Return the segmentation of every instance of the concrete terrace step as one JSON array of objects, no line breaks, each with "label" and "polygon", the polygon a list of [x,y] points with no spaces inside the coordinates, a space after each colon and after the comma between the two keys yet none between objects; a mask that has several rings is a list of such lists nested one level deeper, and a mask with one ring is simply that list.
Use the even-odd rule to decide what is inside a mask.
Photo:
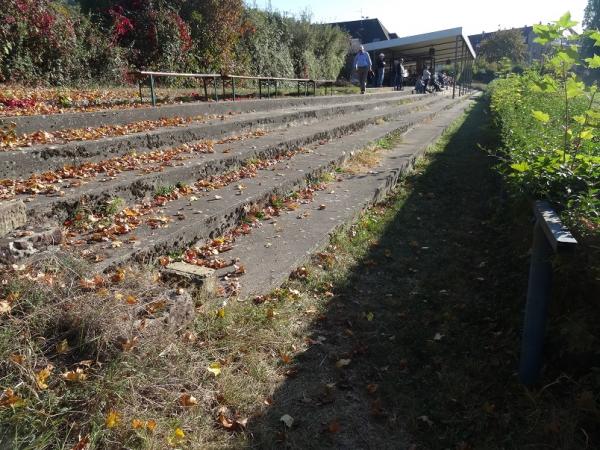
[{"label": "concrete terrace step", "polygon": [[250,207],[255,205],[264,206],[272,195],[281,196],[292,192],[307,181],[338,165],[348,158],[351,153],[396,131],[404,132],[416,124],[420,124],[446,111],[458,102],[448,99],[441,99],[430,110],[413,114],[410,118],[402,117],[380,124],[373,124],[363,130],[360,134],[345,136],[316,147],[311,153],[301,153],[286,161],[282,161],[270,170],[261,171],[257,177],[244,180],[245,189],[242,195],[232,186],[227,186],[193,202],[183,198],[167,203],[160,211],[161,216],[173,218],[179,217],[184,220],[175,220],[166,228],[154,229],[145,224],[139,227],[135,232],[136,240],[114,248],[110,242],[104,242],[87,247],[86,253],[101,261],[94,265],[95,270],[101,271],[124,264],[131,260],[149,261],[153,258],[177,250],[181,250],[194,243],[220,235],[238,224]]},{"label": "concrete terrace step", "polygon": [[67,165],[77,165],[86,162],[96,162],[110,157],[122,155],[134,151],[141,152],[203,139],[217,139],[237,133],[260,128],[270,130],[291,126],[296,123],[310,123],[330,117],[387,107],[398,106],[398,102],[419,103],[426,101],[430,96],[416,95],[405,95],[396,97],[374,96],[375,100],[363,97],[367,101],[322,106],[249,113],[238,116],[231,116],[223,120],[210,120],[204,123],[192,123],[186,126],[161,128],[147,132],[87,141],[74,141],[63,144],[41,145],[0,152],[0,178],[13,178],[43,171],[55,169]]},{"label": "concrete terrace step", "polygon": [[282,154],[287,151],[319,141],[350,135],[382,120],[396,120],[405,117],[408,125],[419,116],[414,114],[429,107],[436,108],[449,100],[438,97],[432,97],[416,105],[412,104],[382,108],[377,110],[368,110],[342,116],[332,117],[317,124],[301,125],[265,135],[261,137],[237,142],[216,145],[213,153],[196,154],[174,166],[165,168],[159,172],[143,173],[139,171],[122,172],[114,179],[108,181],[99,177],[79,187],[65,190],[63,196],[49,196],[39,195],[27,203],[27,211],[30,221],[37,221],[52,214],[64,220],[70,212],[74,210],[83,198],[88,206],[93,206],[111,197],[120,197],[127,201],[138,200],[153,195],[157,187],[181,183],[190,184],[201,178],[205,178],[239,166],[250,158],[271,158]]},{"label": "concrete terrace step", "polygon": [[[416,159],[425,152],[464,111],[473,102],[461,101],[450,109],[443,111],[432,121],[413,128],[406,132],[401,143],[391,150],[385,151],[379,165],[368,172],[356,175],[344,174],[339,181],[331,183],[327,190],[316,192],[313,202],[301,205],[296,211],[282,214],[274,220],[263,223],[261,227],[253,229],[251,233],[237,238],[233,249],[225,254],[223,258],[238,259],[247,272],[239,279],[240,285],[239,298],[244,299],[253,296],[266,294],[282,284],[296,268],[307,262],[310,256],[321,250],[329,243],[330,235],[340,227],[355,220],[361,212],[371,205],[384,199],[404,175],[411,170]],[[216,272],[221,277],[233,270],[229,267]]]},{"label": "concrete terrace step", "polygon": [[408,91],[398,92],[387,91],[383,92],[371,93],[363,97],[358,94],[329,96],[268,99],[212,102],[195,102],[166,105],[160,105],[156,107],[144,106],[145,107],[91,112],[84,112],[44,115],[0,117],[0,125],[12,123],[16,124],[16,132],[20,134],[42,131],[50,132],[67,128],[82,128],[90,126],[115,125],[121,125],[138,121],[151,120],[173,117],[192,117],[203,115],[257,112],[271,111],[281,109],[335,105],[370,100],[396,99],[410,95]]}]

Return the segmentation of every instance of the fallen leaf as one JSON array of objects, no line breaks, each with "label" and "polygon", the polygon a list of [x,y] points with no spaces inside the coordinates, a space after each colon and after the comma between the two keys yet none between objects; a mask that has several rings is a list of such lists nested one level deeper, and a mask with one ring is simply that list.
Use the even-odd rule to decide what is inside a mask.
[{"label": "fallen leaf", "polygon": [[351,359],[341,359],[336,362],[336,366],[339,370],[340,369],[347,366],[351,363]]},{"label": "fallen leaf", "polygon": [[70,348],[67,339],[64,339],[56,345],[56,351],[58,354],[62,354],[66,353],[70,351]]},{"label": "fallen leaf", "polygon": [[23,406],[24,402],[22,398],[14,393],[13,389],[7,388],[0,396],[0,408],[8,406],[14,407]]},{"label": "fallen leaf", "polygon": [[430,426],[432,426],[434,425],[433,421],[431,421],[429,417],[425,415],[418,417],[417,419],[425,423]]},{"label": "fallen leaf", "polygon": [[372,395],[378,390],[378,384],[373,383],[367,385],[367,392]]},{"label": "fallen leaf", "polygon": [[19,354],[12,354],[9,356],[9,360],[16,364],[21,365],[22,365],[25,360],[24,356]]},{"label": "fallen leaf", "polygon": [[[186,393],[187,394],[182,394],[179,399],[180,404],[184,407],[191,407],[197,405],[198,401],[195,397],[191,395]],[[211,370],[209,367],[209,371]],[[219,371],[220,373],[220,368]]]},{"label": "fallen leaf", "polygon": [[341,431],[341,427],[337,419],[335,419],[329,423],[327,429],[329,433],[335,434]]},{"label": "fallen leaf", "polygon": [[212,363],[208,366],[207,371],[213,374],[215,377],[221,374],[221,370],[222,366],[221,366],[220,362],[215,362],[213,363]]},{"label": "fallen leaf", "polygon": [[292,428],[294,421],[294,420],[290,415],[286,414],[280,418],[280,421],[284,423],[287,428]]},{"label": "fallen leaf", "polygon": [[440,333],[436,333],[433,339],[435,340],[433,341],[438,341],[443,340],[441,339],[445,336],[444,335]]},{"label": "fallen leaf", "polygon": [[367,320],[370,322],[374,320],[374,313],[372,312],[368,312],[366,315]]},{"label": "fallen leaf", "polygon": [[82,438],[80,437],[79,441],[70,449],[72,450],[85,450],[89,448],[90,439],[90,435],[87,435]]},{"label": "fallen leaf", "polygon": [[12,309],[11,305],[6,301],[2,300],[4,301],[0,301],[0,314],[5,314],[9,313]]},{"label": "fallen leaf", "polygon": [[116,411],[111,409],[108,413],[105,420],[105,425],[106,423],[107,428],[111,429],[116,427],[119,423],[121,419],[121,418],[120,414]]},{"label": "fallen leaf", "polygon": [[54,368],[51,364],[49,364],[43,369],[39,371],[36,375],[36,383],[39,389],[44,390],[48,388],[48,386],[46,383],[47,378],[49,377]]},{"label": "fallen leaf", "polygon": [[86,380],[87,376],[82,368],[78,368],[74,371],[68,371],[62,374],[63,379],[67,381],[74,382],[81,382]]}]

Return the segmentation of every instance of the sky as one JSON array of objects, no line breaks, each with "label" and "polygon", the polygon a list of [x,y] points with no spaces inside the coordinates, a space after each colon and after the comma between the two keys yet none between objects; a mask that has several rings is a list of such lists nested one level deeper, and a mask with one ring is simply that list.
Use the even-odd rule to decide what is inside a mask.
[{"label": "sky", "polygon": [[[270,4],[273,9],[294,14],[309,9],[315,22],[330,22],[358,20],[363,16],[371,18],[379,18],[388,31],[396,32],[400,37],[462,26],[467,35],[498,30],[498,28],[511,28],[556,20],[567,11],[571,12],[573,19],[581,22],[587,0],[484,0],[416,1],[370,0],[366,1],[354,0],[252,0],[251,4],[255,4],[260,8],[266,8]],[[453,5],[451,7],[436,5]]]}]

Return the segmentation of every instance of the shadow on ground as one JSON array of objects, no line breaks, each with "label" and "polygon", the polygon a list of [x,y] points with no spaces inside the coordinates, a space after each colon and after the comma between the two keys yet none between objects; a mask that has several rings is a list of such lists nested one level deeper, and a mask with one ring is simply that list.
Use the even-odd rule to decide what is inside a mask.
[{"label": "shadow on ground", "polygon": [[[477,104],[441,152],[432,153],[428,166],[406,180],[405,190],[374,210],[355,231],[356,253],[363,238],[368,249],[351,271],[329,289],[333,294],[325,314],[314,322],[310,348],[293,361],[298,372],[278,388],[266,413],[249,424],[250,448],[432,449],[513,448],[516,419],[504,407],[509,398],[506,388],[520,392],[515,379],[521,307],[526,287],[528,224],[521,230],[507,229],[504,215],[509,213],[501,199],[501,184],[492,169],[494,162],[477,144],[492,140],[484,103]],[[295,420],[289,430],[279,419],[286,414]],[[386,213],[390,220],[382,227]],[[380,227],[380,234],[369,235]]]}]

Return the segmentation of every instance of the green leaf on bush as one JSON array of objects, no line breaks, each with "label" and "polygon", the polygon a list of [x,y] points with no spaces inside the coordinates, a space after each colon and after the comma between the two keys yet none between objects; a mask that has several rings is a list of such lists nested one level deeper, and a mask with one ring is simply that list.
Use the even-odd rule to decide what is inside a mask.
[{"label": "green leaf on bush", "polygon": [[534,118],[535,119],[543,123],[545,123],[549,122],[550,118],[549,114],[545,113],[541,111],[532,110],[532,115]]},{"label": "green leaf on bush", "polygon": [[580,139],[585,140],[590,140],[594,138],[593,130],[589,129],[584,129],[580,134]]},{"label": "green leaf on bush", "polygon": [[585,60],[587,63],[588,68],[593,69],[600,68],[600,55],[597,55],[597,54],[590,58],[586,58]]},{"label": "green leaf on bush", "polygon": [[573,116],[573,120],[579,124],[581,125],[585,124],[586,120],[585,116],[581,115],[575,115],[577,116]]},{"label": "green leaf on bush", "polygon": [[577,25],[579,23],[576,21],[571,20],[571,16],[570,12],[567,12],[555,23],[559,26],[566,29],[571,28]]},{"label": "green leaf on bush", "polygon": [[511,168],[518,172],[525,172],[529,170],[530,168],[529,164],[526,162],[519,162],[521,163],[516,163],[511,165]]},{"label": "green leaf on bush", "polygon": [[600,46],[600,31],[598,30],[590,30],[585,34],[587,34],[589,38],[595,41],[595,46]]},{"label": "green leaf on bush", "polygon": [[551,76],[545,75],[541,80],[535,80],[531,86],[532,90],[536,92],[541,92],[552,93],[557,92],[557,85],[555,80]]},{"label": "green leaf on bush", "polygon": [[566,83],[566,90],[567,98],[569,99],[577,97],[583,95],[585,87],[584,82],[578,82],[573,78],[569,78]]}]

